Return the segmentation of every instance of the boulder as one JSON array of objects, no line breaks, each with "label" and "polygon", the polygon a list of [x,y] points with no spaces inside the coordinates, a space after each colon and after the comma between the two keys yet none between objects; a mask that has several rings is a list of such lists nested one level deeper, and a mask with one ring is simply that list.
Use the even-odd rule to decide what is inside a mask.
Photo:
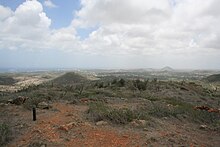
[{"label": "boulder", "polygon": [[133,120],[131,123],[132,126],[138,127],[142,126],[142,127],[146,125],[147,124],[146,120]]},{"label": "boulder", "polygon": [[6,102],[9,104],[13,104],[13,99],[10,99]]},{"label": "boulder", "polygon": [[148,131],[148,128],[143,128],[143,131]]},{"label": "boulder", "polygon": [[100,126],[107,125],[109,123],[105,121],[99,121],[95,123],[97,124],[95,125]]},{"label": "boulder", "polygon": [[52,106],[45,102],[40,102],[37,106],[37,108],[42,109],[48,109],[52,108]]},{"label": "boulder", "polygon": [[147,120],[136,120],[136,122],[142,126],[145,126],[147,122],[145,121]]},{"label": "boulder", "polygon": [[203,130],[203,129],[207,129],[209,127],[206,125],[200,125],[200,127],[199,128]]},{"label": "boulder", "polygon": [[58,127],[59,130],[66,131],[67,132],[74,127],[78,126],[79,125],[75,122],[71,122],[65,125],[62,125]]},{"label": "boulder", "polygon": [[135,121],[133,121],[129,124],[135,127],[138,127],[140,125]]}]

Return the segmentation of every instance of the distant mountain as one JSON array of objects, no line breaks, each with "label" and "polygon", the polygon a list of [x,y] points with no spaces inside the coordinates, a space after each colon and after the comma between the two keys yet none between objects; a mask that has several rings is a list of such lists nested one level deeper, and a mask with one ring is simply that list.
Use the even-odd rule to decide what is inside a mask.
[{"label": "distant mountain", "polygon": [[81,75],[74,72],[69,72],[65,74],[59,77],[58,77],[51,81],[55,84],[62,85],[68,85],[80,83],[88,81],[89,80],[85,77]]},{"label": "distant mountain", "polygon": [[168,66],[167,66],[163,68],[162,67],[161,71],[174,71],[174,69]]},{"label": "distant mountain", "polygon": [[220,82],[220,74],[213,74],[215,75],[211,75],[205,78],[206,81],[211,82]]}]

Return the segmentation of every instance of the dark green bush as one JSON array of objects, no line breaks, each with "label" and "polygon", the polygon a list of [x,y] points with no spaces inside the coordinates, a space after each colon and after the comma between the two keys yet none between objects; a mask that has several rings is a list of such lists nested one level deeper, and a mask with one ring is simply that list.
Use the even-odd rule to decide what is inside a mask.
[{"label": "dark green bush", "polygon": [[120,79],[118,82],[118,86],[120,87],[124,87],[125,85],[125,80],[124,79]]}]

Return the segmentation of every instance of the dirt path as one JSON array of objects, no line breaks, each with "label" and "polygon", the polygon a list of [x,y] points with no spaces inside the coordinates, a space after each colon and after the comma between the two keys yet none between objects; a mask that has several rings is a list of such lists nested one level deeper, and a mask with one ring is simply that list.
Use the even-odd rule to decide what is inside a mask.
[{"label": "dirt path", "polygon": [[94,147],[103,146],[107,147],[116,146],[124,147],[131,146],[142,146],[136,141],[140,139],[140,137],[138,134],[130,131],[121,131],[109,126],[96,126],[89,123],[82,119],[81,115],[83,111],[87,110],[86,106],[76,106],[64,103],[53,103],[53,110],[45,110],[41,112],[38,116],[37,121],[33,123],[33,122],[29,124],[30,126],[27,132],[23,135],[18,138],[9,146],[12,147],[23,146],[27,146],[34,142],[43,142],[52,147],[55,146],[68,146],[66,147],[79,146],[79,147],[88,146]]}]

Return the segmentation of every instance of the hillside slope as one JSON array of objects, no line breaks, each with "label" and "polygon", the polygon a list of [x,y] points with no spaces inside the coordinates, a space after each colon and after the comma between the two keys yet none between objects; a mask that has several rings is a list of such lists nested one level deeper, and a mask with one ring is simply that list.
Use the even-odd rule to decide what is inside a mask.
[{"label": "hillside slope", "polygon": [[220,82],[220,74],[216,74],[209,76],[206,78],[205,79],[206,81],[211,82]]},{"label": "hillside slope", "polygon": [[174,69],[168,66],[165,67],[160,70],[163,71],[170,72],[174,71]]},{"label": "hillside slope", "polygon": [[0,76],[0,85],[12,85],[16,83],[18,81],[13,78],[8,76],[7,76]]},{"label": "hillside slope", "polygon": [[65,74],[57,78],[56,78],[53,80],[51,81],[55,84],[66,85],[76,84],[74,83],[80,83],[88,81],[88,80],[87,78],[82,76],[82,75],[72,72],[69,72]]}]

